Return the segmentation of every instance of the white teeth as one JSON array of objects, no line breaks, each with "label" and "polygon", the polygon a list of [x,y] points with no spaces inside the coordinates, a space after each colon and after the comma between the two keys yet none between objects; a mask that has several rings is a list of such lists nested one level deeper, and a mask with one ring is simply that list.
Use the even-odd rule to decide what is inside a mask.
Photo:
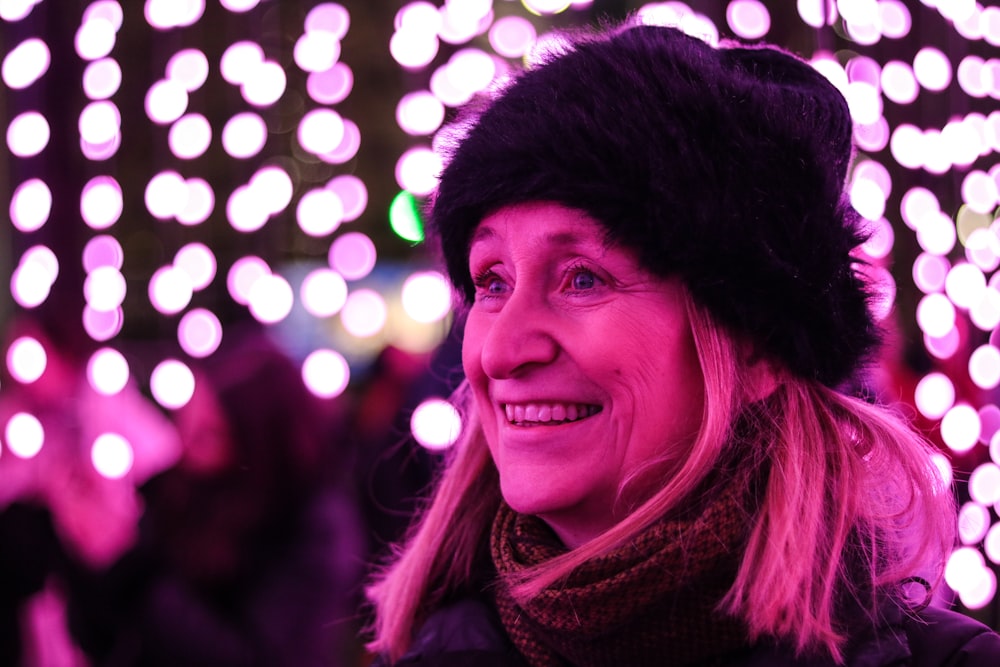
[{"label": "white teeth", "polygon": [[600,407],[595,405],[581,404],[537,404],[530,403],[516,405],[504,404],[504,409],[508,422],[521,425],[532,424],[553,424],[571,422],[586,418],[600,411]]}]

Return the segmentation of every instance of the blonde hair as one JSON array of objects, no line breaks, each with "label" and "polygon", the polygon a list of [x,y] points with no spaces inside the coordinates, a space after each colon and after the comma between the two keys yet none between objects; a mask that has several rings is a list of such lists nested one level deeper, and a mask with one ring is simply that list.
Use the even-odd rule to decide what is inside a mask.
[{"label": "blonde hair", "polygon": [[[888,408],[872,405],[804,378],[782,377],[777,388],[754,410],[747,410],[754,382],[752,367],[738,342],[685,292],[687,309],[705,383],[705,398],[702,425],[685,459],[673,464],[662,488],[607,532],[509,582],[514,598],[526,601],[560,580],[584,562],[615,549],[691,497],[723,459],[737,423],[751,419],[756,439],[753,456],[738,461],[748,472],[765,463],[769,472],[735,581],[719,608],[744,620],[753,639],[771,635],[789,642],[800,652],[824,650],[840,663],[846,638],[834,612],[845,594],[856,600],[875,622],[878,592],[898,586],[914,575],[937,581],[953,542],[954,503],[931,460],[932,447]],[[500,500],[498,477],[473,409],[469,409],[462,439],[456,444],[431,501],[415,523],[406,545],[366,591],[375,613],[369,649],[398,661],[409,645],[417,626],[437,605],[469,588]],[[454,397],[459,405],[471,406],[465,384]],[[728,480],[751,485],[754,476],[745,473]]]}]

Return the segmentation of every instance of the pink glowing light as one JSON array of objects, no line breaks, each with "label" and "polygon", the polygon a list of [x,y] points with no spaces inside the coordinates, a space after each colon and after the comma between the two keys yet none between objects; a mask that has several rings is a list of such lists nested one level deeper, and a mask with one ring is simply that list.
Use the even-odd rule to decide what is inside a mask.
[{"label": "pink glowing light", "polygon": [[946,257],[925,252],[919,255],[913,263],[912,276],[917,287],[925,293],[943,291],[946,278],[950,269],[950,263]]},{"label": "pink glowing light", "polygon": [[147,115],[153,122],[160,124],[169,124],[181,117],[186,110],[189,102],[188,92],[181,83],[173,80],[163,79],[155,83],[150,87],[145,99],[145,107]]},{"label": "pink glowing light", "polygon": [[932,293],[926,295],[919,301],[916,312],[917,323],[923,332],[932,337],[938,338],[944,336],[954,328],[956,316],[955,308],[951,301],[944,295],[939,293]]},{"label": "pink glowing light", "polygon": [[90,3],[84,11],[82,17],[82,22],[87,22],[91,20],[101,19],[107,21],[113,26],[116,31],[121,29],[123,21],[123,11],[121,6],[117,0],[98,0]]},{"label": "pink glowing light", "polygon": [[10,206],[10,216],[13,226],[19,231],[26,233],[38,230],[48,221],[52,204],[52,194],[46,183],[39,178],[32,178],[18,185],[12,196]]},{"label": "pink glowing light", "polygon": [[124,322],[124,314],[121,307],[108,311],[99,311],[88,305],[84,309],[82,320],[85,331],[94,341],[106,341],[116,336],[122,329]]},{"label": "pink glowing light", "polygon": [[173,154],[177,157],[183,159],[193,159],[202,156],[211,144],[212,132],[209,121],[202,114],[188,114],[178,119],[170,128],[168,138],[168,143]]},{"label": "pink glowing light", "polygon": [[964,262],[958,262],[949,271],[945,283],[945,292],[954,305],[963,309],[968,309],[979,299],[986,288],[986,279],[981,269],[972,263]]},{"label": "pink glowing light", "polygon": [[246,305],[248,301],[248,295],[254,283],[261,277],[271,273],[270,267],[261,258],[254,256],[245,256],[235,261],[227,274],[227,289],[233,300],[242,305]]},{"label": "pink glowing light", "polygon": [[894,244],[894,233],[892,225],[885,218],[881,218],[872,222],[870,226],[871,234],[862,247],[863,250],[867,256],[873,259],[880,259],[888,256],[892,249]]},{"label": "pink glowing light", "polygon": [[726,12],[727,23],[736,35],[745,39],[752,40],[764,37],[770,29],[771,24],[770,15],[766,7],[758,0],[734,0],[728,4]]},{"label": "pink glowing light", "polygon": [[296,211],[296,217],[298,224],[302,231],[311,236],[320,237],[333,233],[340,225],[343,219],[343,205],[335,192],[327,189],[314,189],[307,192],[300,198]]},{"label": "pink glowing light", "polygon": [[347,285],[343,277],[335,271],[321,268],[313,270],[304,278],[300,287],[300,297],[304,308],[311,314],[319,318],[327,317],[337,314],[343,307],[346,301],[348,293]]},{"label": "pink glowing light", "polygon": [[199,177],[185,180],[186,195],[183,201],[183,206],[176,213],[177,220],[182,224],[188,226],[200,224],[208,218],[214,208],[215,202],[215,195],[209,183]]},{"label": "pink glowing light", "polygon": [[438,175],[443,168],[441,156],[428,147],[413,147],[404,152],[397,163],[395,171],[396,180],[400,187],[418,196],[428,195],[437,187]]},{"label": "pink glowing light", "polygon": [[926,89],[932,91],[942,91],[950,84],[952,73],[952,66],[946,55],[938,49],[933,47],[922,47],[914,57],[913,68],[917,81]]},{"label": "pink glowing light", "polygon": [[41,451],[45,441],[45,434],[44,429],[38,418],[27,412],[18,412],[11,416],[5,428],[6,443],[12,454],[23,459],[31,459]]},{"label": "pink glowing light", "polygon": [[537,38],[537,33],[532,23],[523,17],[517,16],[506,16],[495,20],[489,31],[488,38],[491,46],[497,54],[509,58],[521,58],[531,49]]},{"label": "pink glowing light", "polygon": [[1000,385],[1000,349],[987,344],[979,347],[971,354],[968,363],[969,376],[975,385],[986,390],[992,389]]},{"label": "pink glowing light", "polygon": [[127,285],[124,277],[118,269],[112,266],[101,266],[89,273],[84,282],[84,293],[88,306],[97,311],[106,312],[115,310],[121,306],[126,295]]},{"label": "pink glowing light", "polygon": [[441,125],[445,116],[445,105],[429,91],[416,91],[408,93],[402,97],[396,108],[396,120],[401,129],[411,135],[417,136],[433,134]]},{"label": "pink glowing light", "polygon": [[166,266],[157,270],[150,279],[148,289],[150,301],[155,309],[162,314],[169,315],[179,313],[187,307],[191,300],[193,293],[193,289],[190,278],[187,273],[172,266]]},{"label": "pink glowing light", "polygon": [[220,4],[229,11],[236,13],[244,13],[254,8],[259,4],[260,0],[220,0]]},{"label": "pink glowing light", "polygon": [[89,103],[81,112],[78,123],[79,132],[82,140],[91,144],[104,144],[112,140],[120,133],[121,123],[121,116],[118,107],[112,102],[104,100]]},{"label": "pink glowing light", "polygon": [[130,378],[130,369],[127,361],[120,351],[106,347],[98,350],[88,359],[87,370],[87,376],[90,386],[99,393],[105,395],[114,395],[120,393],[126,386]]},{"label": "pink glowing light", "polygon": [[359,338],[369,338],[379,333],[384,327],[387,320],[387,307],[384,299],[378,292],[368,289],[360,289],[350,293],[340,314],[341,322],[348,333]]},{"label": "pink glowing light", "polygon": [[897,39],[903,38],[909,33],[912,26],[912,17],[906,5],[898,0],[881,0],[878,7],[882,34],[888,38]]},{"label": "pink glowing light", "polygon": [[160,30],[167,30],[178,27],[185,27],[195,24],[202,16],[205,9],[204,0],[186,0],[182,3],[175,0],[147,0],[145,8],[146,21],[153,27]]},{"label": "pink glowing light", "polygon": [[220,70],[223,77],[226,81],[234,85],[241,85],[252,76],[257,69],[264,61],[264,51],[257,43],[249,41],[240,41],[234,43],[227,48],[220,59]]},{"label": "pink glowing light", "polygon": [[439,321],[448,315],[451,309],[452,292],[450,285],[443,275],[435,271],[426,271],[412,274],[404,281],[401,292],[401,300],[404,311],[416,322],[425,323],[431,323]]},{"label": "pink glowing light", "polygon": [[403,28],[394,32],[390,39],[389,48],[390,54],[399,65],[409,70],[418,70],[430,64],[436,56],[440,45],[437,34],[433,32]]},{"label": "pink glowing light", "polygon": [[328,153],[338,146],[344,135],[344,120],[335,110],[324,108],[318,108],[307,112],[302,118],[298,127],[298,139],[303,148],[315,154]]},{"label": "pink glowing light", "polygon": [[294,292],[287,280],[277,274],[267,274],[259,277],[252,285],[247,296],[249,310],[258,321],[265,324],[272,324],[282,321],[289,315],[294,304]]},{"label": "pink glowing light", "polygon": [[346,64],[338,62],[325,71],[311,72],[307,78],[306,88],[309,95],[315,102],[328,105],[337,104],[346,99],[353,88],[354,81],[352,70]]},{"label": "pink glowing light", "polygon": [[131,444],[122,436],[115,433],[105,433],[98,436],[92,444],[91,453],[91,461],[96,471],[105,478],[115,480],[123,478],[131,471],[134,461],[134,454]]},{"label": "pink glowing light", "polygon": [[121,68],[117,61],[111,58],[103,58],[89,63],[84,71],[83,80],[83,88],[88,98],[94,100],[103,100],[109,98],[119,90],[122,80],[122,73]]},{"label": "pink glowing light", "polygon": [[209,64],[207,58],[203,52],[197,49],[184,49],[172,56],[166,66],[166,79],[179,83],[187,92],[192,92],[200,88],[206,82],[209,71]]},{"label": "pink glowing light", "polygon": [[334,350],[326,349],[319,349],[309,354],[303,362],[301,372],[304,383],[313,394],[321,398],[334,398],[343,393],[349,383],[350,373],[350,368],[343,356]]},{"label": "pink glowing light", "polygon": [[890,60],[883,67],[881,73],[881,88],[886,98],[899,104],[909,104],[916,100],[919,93],[919,84],[912,68],[909,64],[896,60]]},{"label": "pink glowing light", "polygon": [[16,22],[21,20],[28,16],[35,5],[39,4],[43,0],[0,0],[0,19],[11,22]]},{"label": "pink glowing light", "polygon": [[50,128],[48,122],[43,115],[35,111],[27,111],[16,116],[9,124],[6,137],[7,145],[11,153],[19,157],[31,157],[40,153],[48,144],[50,136]]},{"label": "pink glowing light", "polygon": [[338,237],[331,245],[329,253],[329,263],[332,268],[337,271],[347,280],[358,280],[368,275],[374,267],[376,262],[376,247],[370,238],[361,232],[349,232]]},{"label": "pink glowing light", "polygon": [[312,8],[306,16],[304,23],[305,31],[324,31],[330,33],[334,39],[341,40],[346,36],[350,25],[350,14],[344,6],[331,2],[323,2]]},{"label": "pink glowing light", "polygon": [[168,409],[179,409],[189,402],[193,394],[195,386],[195,378],[189,367],[181,361],[174,359],[166,359],[158,364],[151,373],[150,382],[150,390],[155,400],[162,406]]},{"label": "pink glowing light", "polygon": [[925,334],[923,341],[926,349],[930,355],[938,359],[949,359],[955,355],[961,343],[961,338],[957,329],[953,327],[945,335],[938,337],[932,337]]},{"label": "pink glowing light", "polygon": [[971,170],[963,179],[961,190],[963,199],[973,211],[985,214],[991,213],[1000,201],[1000,188],[997,183],[988,173],[978,170]]},{"label": "pink glowing light", "polygon": [[1000,502],[1000,466],[993,462],[988,462],[979,464],[972,472],[969,479],[969,493],[973,500],[984,505],[993,505]]},{"label": "pink glowing light", "polygon": [[416,441],[422,446],[428,449],[437,451],[446,449],[452,446],[458,438],[461,431],[462,421],[457,409],[449,402],[440,398],[429,398],[419,404],[412,414],[410,424],[411,431]]},{"label": "pink glowing light", "polygon": [[25,308],[33,308],[42,304],[49,296],[53,282],[50,275],[44,266],[36,262],[21,263],[12,273],[11,280],[11,294],[15,302]]},{"label": "pink glowing light", "polygon": [[90,61],[106,57],[115,46],[117,31],[113,23],[105,19],[95,17],[81,23],[75,35],[74,42],[76,52],[84,60]]},{"label": "pink glowing light", "polygon": [[264,146],[267,138],[267,128],[262,118],[257,114],[250,112],[241,112],[229,119],[223,129],[222,138],[222,143],[225,150],[230,156],[237,158],[249,158],[257,155]]},{"label": "pink glowing light", "polygon": [[178,325],[178,341],[182,349],[191,356],[197,358],[204,358],[214,353],[221,343],[223,332],[221,323],[216,315],[207,309],[194,309],[184,314]]},{"label": "pink glowing light", "polygon": [[29,384],[35,382],[42,376],[46,369],[48,360],[46,351],[42,345],[37,339],[27,336],[23,336],[12,341],[7,351],[6,362],[9,373],[16,380],[24,384]]},{"label": "pink glowing light", "polygon": [[43,40],[36,38],[30,38],[23,41],[15,47],[4,57],[0,71],[0,77],[7,86],[13,89],[23,89],[28,87],[43,76],[47,71],[51,62],[51,56],[48,46]]},{"label": "pink glowing light", "polygon": [[958,514],[958,533],[961,543],[966,545],[975,544],[984,538],[990,525],[989,509],[976,502],[968,502],[963,504]]},{"label": "pink glowing light", "polygon": [[343,207],[343,222],[349,222],[356,220],[366,209],[368,201],[368,193],[363,181],[356,176],[349,174],[345,174],[334,177],[325,187],[336,193]]},{"label": "pink glowing light", "polygon": [[106,142],[97,144],[88,142],[81,137],[80,146],[81,151],[86,158],[93,161],[99,161],[108,159],[116,153],[121,144],[121,133],[119,132],[110,140]]},{"label": "pink glowing light", "polygon": [[361,137],[360,130],[357,125],[353,121],[345,119],[343,122],[343,136],[339,144],[330,151],[317,155],[322,160],[330,164],[343,164],[353,159],[360,147],[361,143]]},{"label": "pink glowing light", "polygon": [[186,274],[193,290],[200,290],[206,288],[215,277],[217,269],[217,262],[214,254],[210,248],[201,242],[192,242],[179,249],[175,255],[173,265],[179,270]]},{"label": "pink glowing light", "polygon": [[123,209],[123,199],[121,187],[117,181],[111,176],[98,176],[91,179],[84,187],[81,194],[80,210],[85,223],[91,228],[97,230],[105,229],[115,224],[121,216]]},{"label": "pink glowing light", "polygon": [[293,49],[293,58],[295,62],[303,71],[312,73],[328,71],[338,60],[341,52],[340,41],[331,33],[320,30],[311,30],[301,35],[296,42]]},{"label": "pink glowing light", "polygon": [[82,258],[84,269],[89,273],[102,266],[110,266],[120,270],[124,260],[124,251],[118,240],[114,236],[101,234],[92,237],[84,247]]},{"label": "pink glowing light", "polygon": [[159,219],[166,220],[176,215],[178,208],[185,202],[187,191],[187,185],[179,173],[171,170],[166,170],[154,175],[148,184],[145,191],[145,203],[150,214]]},{"label": "pink glowing light", "polygon": [[267,107],[277,102],[284,93],[287,82],[285,71],[278,63],[266,60],[253,69],[252,75],[242,83],[240,88],[242,96],[247,103],[259,107]]}]

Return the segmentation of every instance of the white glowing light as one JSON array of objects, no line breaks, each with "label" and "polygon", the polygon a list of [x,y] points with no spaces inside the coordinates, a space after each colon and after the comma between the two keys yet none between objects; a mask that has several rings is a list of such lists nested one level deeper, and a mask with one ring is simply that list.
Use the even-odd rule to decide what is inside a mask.
[{"label": "white glowing light", "polygon": [[300,289],[300,295],[303,306],[309,313],[317,317],[328,317],[334,315],[340,311],[347,299],[348,289],[344,278],[338,273],[330,269],[317,269],[312,271],[303,279]]},{"label": "white glowing light", "polygon": [[216,351],[221,343],[223,332],[221,323],[216,315],[207,309],[194,309],[184,314],[178,325],[178,341],[182,349],[191,356],[197,358],[207,357]]},{"label": "white glowing light", "polygon": [[264,61],[264,52],[258,44],[248,41],[240,41],[229,46],[222,55],[220,62],[220,70],[223,77],[226,81],[234,85],[240,85],[251,77],[256,70]]},{"label": "white glowing light", "polygon": [[209,121],[202,114],[188,114],[180,118],[171,126],[168,136],[168,143],[174,155],[182,159],[193,159],[202,156],[211,144],[212,132]]},{"label": "white glowing light", "polygon": [[248,295],[248,304],[251,314],[259,321],[266,324],[273,324],[286,318],[294,305],[294,292],[288,281],[279,275],[269,274],[261,276],[253,283]]},{"label": "white glowing light", "polygon": [[43,76],[47,71],[51,61],[51,55],[47,45],[43,40],[36,38],[30,38],[23,41],[15,47],[4,57],[0,71],[0,76],[5,84],[12,89],[21,89],[26,88]]},{"label": "white glowing light", "polygon": [[969,451],[978,443],[981,425],[977,411],[968,404],[960,403],[948,410],[942,419],[940,428],[942,438],[947,446],[954,452],[961,453]]},{"label": "white glowing light", "polygon": [[82,260],[85,271],[89,273],[101,266],[111,266],[119,270],[123,267],[124,252],[122,247],[116,238],[110,235],[103,234],[92,237],[85,246],[83,253]]},{"label": "white glowing light", "polygon": [[106,57],[115,46],[117,30],[111,22],[101,18],[91,18],[80,25],[74,37],[74,44],[77,54],[84,60],[91,61]]},{"label": "white glowing light", "polygon": [[86,224],[93,229],[99,230],[108,228],[117,222],[123,212],[123,201],[121,188],[117,181],[111,176],[97,176],[90,180],[83,188],[80,206],[82,216]]},{"label": "white glowing light", "polygon": [[51,291],[52,283],[48,271],[42,266],[37,263],[25,263],[20,265],[12,272],[11,281],[11,293],[14,301],[25,308],[33,308],[42,304],[48,297]]},{"label": "white glowing light", "polygon": [[462,422],[461,417],[456,408],[445,400],[438,398],[431,398],[422,402],[413,412],[410,423],[411,431],[416,441],[422,446],[431,450],[440,450],[447,449],[455,443],[461,431]]},{"label": "white glowing light", "polygon": [[303,362],[301,373],[305,384],[313,394],[322,398],[333,398],[343,393],[349,383],[350,369],[344,357],[336,351],[328,349],[320,349],[309,354]]},{"label": "white glowing light", "polygon": [[287,80],[284,69],[277,63],[272,61],[265,61],[254,69],[252,76],[241,84],[241,93],[246,102],[258,107],[264,107],[269,106],[278,101],[285,91]]},{"label": "white glowing light", "polygon": [[87,303],[92,309],[102,312],[112,311],[120,307],[124,300],[127,287],[125,278],[118,269],[113,266],[102,266],[89,273],[85,279],[84,286],[84,292]]},{"label": "white glowing light", "polygon": [[[987,173],[980,170],[972,170],[964,177],[961,190],[963,199],[974,211],[985,214],[991,213],[1000,201],[1000,185]],[[979,158],[978,154],[974,157]]]},{"label": "white glowing light", "polygon": [[91,144],[103,144],[109,142],[120,133],[121,116],[117,106],[111,102],[104,100],[89,103],[82,111],[79,118],[78,127],[82,140]]},{"label": "white glowing light", "polygon": [[102,348],[93,353],[87,363],[87,375],[90,386],[100,394],[109,395],[115,395],[122,391],[127,384],[130,377],[130,369],[127,361],[120,351],[111,348]]},{"label": "white glowing light", "polygon": [[156,174],[147,185],[145,192],[145,201],[147,209],[155,218],[165,220],[175,216],[179,207],[186,201],[187,186],[183,178],[177,172],[168,170]]},{"label": "white glowing light", "polygon": [[105,433],[98,436],[93,443],[91,450],[91,462],[99,474],[109,479],[120,479],[124,477],[131,471],[134,460],[134,454],[131,444],[122,436],[115,433]]},{"label": "white glowing light", "polygon": [[341,48],[340,43],[336,36],[331,33],[320,30],[304,32],[296,42],[293,51],[293,59],[302,70],[308,72],[320,72],[328,70],[340,58]]},{"label": "white glowing light", "polygon": [[253,232],[263,227],[269,218],[269,213],[266,207],[261,205],[261,195],[255,196],[255,192],[248,186],[240,186],[235,189],[228,199],[226,207],[226,215],[232,227],[238,231],[245,232]]},{"label": "white glowing light", "polygon": [[519,58],[524,56],[531,48],[537,37],[537,33],[532,23],[521,16],[506,16],[498,19],[493,23],[489,31],[488,37],[490,44],[496,53],[507,58]]},{"label": "white glowing light", "polygon": [[374,267],[376,262],[376,247],[369,237],[359,232],[349,232],[338,237],[331,245],[329,253],[329,263],[332,268],[337,271],[347,280],[358,280],[368,275]]},{"label": "white glowing light", "polygon": [[167,79],[177,82],[188,92],[192,92],[200,88],[206,82],[209,71],[209,65],[208,60],[204,53],[196,49],[184,49],[171,57],[166,66],[166,73]]},{"label": "white glowing light", "polygon": [[992,525],[988,531],[984,539],[983,545],[986,556],[993,564],[1000,564],[1000,522]]},{"label": "white glowing light", "polygon": [[176,213],[177,221],[185,225],[195,225],[204,222],[209,216],[214,208],[215,202],[215,195],[208,182],[200,178],[191,178],[184,182],[186,192],[182,200],[184,205]]},{"label": "white glowing light", "polygon": [[122,80],[122,74],[120,66],[117,61],[111,58],[105,58],[89,63],[84,72],[83,79],[83,87],[86,94],[91,100],[100,100],[109,98],[119,90]]},{"label": "white glowing light", "polygon": [[932,293],[924,296],[918,304],[916,314],[918,324],[923,332],[932,337],[941,337],[947,334],[955,325],[956,312],[953,304],[944,294]]},{"label": "white glowing light", "polygon": [[121,331],[124,321],[124,315],[121,307],[108,311],[99,311],[88,305],[84,307],[82,321],[85,331],[94,341],[108,341]]},{"label": "white glowing light", "polygon": [[431,149],[426,147],[416,147],[408,150],[401,156],[396,166],[396,180],[400,187],[418,196],[428,195],[436,188],[439,174],[443,167],[441,157]]},{"label": "white glowing light", "polygon": [[951,64],[946,55],[938,49],[933,47],[922,47],[914,57],[913,68],[917,81],[926,89],[932,91],[942,91],[949,85],[952,75],[952,69]]},{"label": "white glowing light", "polygon": [[1000,349],[987,344],[979,347],[971,354],[968,363],[970,379],[979,387],[983,389],[992,389],[1000,385]]},{"label": "white glowing light", "polygon": [[989,510],[978,502],[966,502],[960,509],[957,522],[958,528],[958,533],[961,543],[967,545],[977,543],[984,538],[990,525]]},{"label": "white glowing light", "polygon": [[986,287],[986,278],[981,269],[974,264],[962,262],[953,266],[948,273],[945,283],[945,292],[954,305],[960,308],[967,309],[980,300]]},{"label": "white glowing light", "polygon": [[1000,467],[994,462],[986,462],[978,465],[970,475],[968,485],[969,494],[973,500],[984,505],[992,505],[1000,502]]},{"label": "white glowing light", "polygon": [[330,109],[321,108],[308,111],[302,118],[298,127],[298,140],[302,147],[311,152],[317,154],[327,153],[335,149],[341,141],[344,135],[344,120],[338,113]]},{"label": "white glowing light", "polygon": [[193,290],[200,290],[206,288],[216,276],[217,264],[215,256],[208,246],[199,242],[193,242],[181,247],[175,255],[173,264],[179,270],[186,274]]},{"label": "white glowing light", "polygon": [[5,428],[6,442],[8,449],[16,456],[23,459],[30,459],[37,455],[43,447],[45,439],[45,433],[43,427],[38,418],[31,414],[24,412],[18,412],[11,416]]},{"label": "white glowing light", "polygon": [[379,333],[385,325],[387,318],[387,307],[383,298],[378,292],[368,289],[361,289],[350,293],[340,313],[341,321],[346,331],[352,335],[361,338],[371,337]]},{"label": "white glowing light", "polygon": [[14,340],[8,348],[6,361],[8,369],[12,377],[21,382],[27,384],[37,381],[43,374],[47,366],[47,355],[45,349],[39,341],[31,337],[25,336]]},{"label": "white glowing light", "polygon": [[440,44],[437,33],[404,28],[394,32],[390,40],[389,48],[391,56],[403,67],[409,69],[420,69],[430,64],[438,52]]},{"label": "white glowing light", "polygon": [[401,129],[414,136],[433,134],[441,125],[445,116],[445,105],[429,91],[416,91],[405,94],[398,104],[396,110],[396,120]]},{"label": "white glowing light", "polygon": [[260,0],[220,0],[220,4],[229,11],[236,13],[244,13],[254,8],[259,4]]},{"label": "white glowing light", "polygon": [[255,256],[245,256],[234,262],[227,275],[227,290],[234,301],[243,305],[247,304],[250,291],[256,281],[260,278],[271,273],[270,268],[264,260]]},{"label": "white glowing light", "polygon": [[267,128],[260,116],[251,112],[243,112],[235,115],[225,124],[222,134],[222,143],[224,148],[229,155],[236,158],[248,158],[257,155],[264,146],[267,138]]},{"label": "white glowing light", "polygon": [[938,255],[947,255],[954,247],[957,240],[957,234],[954,223],[946,214],[942,213],[924,215],[918,222],[917,231],[917,241],[921,248],[930,253]]},{"label": "white glowing light", "polygon": [[991,331],[1000,326],[1000,293],[994,287],[989,287],[983,291],[980,299],[972,305],[969,311],[970,321],[978,328],[983,331]]},{"label": "white glowing light", "polygon": [[304,21],[305,32],[320,31],[329,33],[334,39],[341,40],[346,36],[350,25],[350,14],[344,6],[331,2],[322,2],[313,7],[308,13]]},{"label": "white glowing light", "polygon": [[401,295],[402,305],[405,311],[413,320],[423,323],[429,323],[441,320],[450,312],[452,294],[450,285],[443,275],[435,271],[428,271],[416,273],[407,278],[403,285]]},{"label": "white glowing light", "polygon": [[343,222],[350,222],[359,218],[366,208],[368,201],[368,193],[366,187],[361,179],[351,174],[343,174],[335,177],[327,183],[326,188],[336,193],[343,208]]},{"label": "white glowing light", "polygon": [[35,177],[20,184],[15,190],[12,196],[10,206],[10,215],[11,221],[15,228],[22,232],[32,232],[41,228],[48,220],[51,211],[52,201],[51,191],[45,182]]},{"label": "white glowing light", "polygon": [[318,103],[331,105],[340,103],[347,98],[353,88],[354,82],[352,70],[345,63],[339,62],[323,72],[313,72],[308,75],[306,85],[309,96]]},{"label": "white glowing light", "polygon": [[34,110],[18,114],[9,124],[6,138],[8,147],[13,154],[19,157],[31,157],[40,153],[48,144],[50,136],[50,127],[44,116]]},{"label": "white glowing light", "polygon": [[326,189],[314,189],[304,194],[299,201],[296,212],[296,218],[301,229],[310,236],[319,237],[331,234],[339,227],[343,219],[343,206],[338,196],[333,191]]},{"label": "white glowing light", "polygon": [[269,214],[277,214],[284,210],[290,203],[294,190],[294,184],[287,172],[276,166],[269,166],[258,170],[251,179],[249,186],[256,194],[260,202]]},{"label": "white glowing light", "polygon": [[157,270],[150,279],[148,290],[150,300],[155,309],[161,313],[170,315],[178,313],[188,306],[192,298],[193,290],[191,280],[187,273],[172,266],[165,266]]},{"label": "white glowing light", "polygon": [[154,122],[160,124],[169,124],[181,117],[187,109],[189,100],[188,92],[182,84],[175,80],[165,79],[152,84],[146,96],[145,105],[147,116]]},{"label": "white glowing light", "polygon": [[187,404],[193,394],[195,383],[195,378],[189,367],[179,360],[171,359],[166,359],[156,366],[150,376],[150,390],[155,400],[162,406],[169,409],[177,409]]}]

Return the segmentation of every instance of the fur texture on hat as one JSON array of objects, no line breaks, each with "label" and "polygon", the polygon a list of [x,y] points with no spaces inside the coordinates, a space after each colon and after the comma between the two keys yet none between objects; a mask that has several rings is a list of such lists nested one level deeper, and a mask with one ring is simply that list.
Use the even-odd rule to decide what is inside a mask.
[{"label": "fur texture on hat", "polygon": [[470,304],[475,294],[467,264],[471,234],[483,217],[502,206],[529,201],[552,201],[583,210],[606,227],[611,241],[636,250],[643,265],[656,274],[681,276],[696,299],[723,324],[755,341],[761,349],[796,373],[834,387],[850,377],[873,351],[879,336],[867,304],[871,295],[850,253],[865,237],[860,218],[846,200],[844,186],[852,153],[852,120],[841,93],[809,64],[783,50],[733,45],[716,48],[670,27],[630,26],[572,40],[517,76],[490,100],[459,122],[456,143],[445,146],[447,162],[430,205],[430,229],[437,236],[451,280]]}]

